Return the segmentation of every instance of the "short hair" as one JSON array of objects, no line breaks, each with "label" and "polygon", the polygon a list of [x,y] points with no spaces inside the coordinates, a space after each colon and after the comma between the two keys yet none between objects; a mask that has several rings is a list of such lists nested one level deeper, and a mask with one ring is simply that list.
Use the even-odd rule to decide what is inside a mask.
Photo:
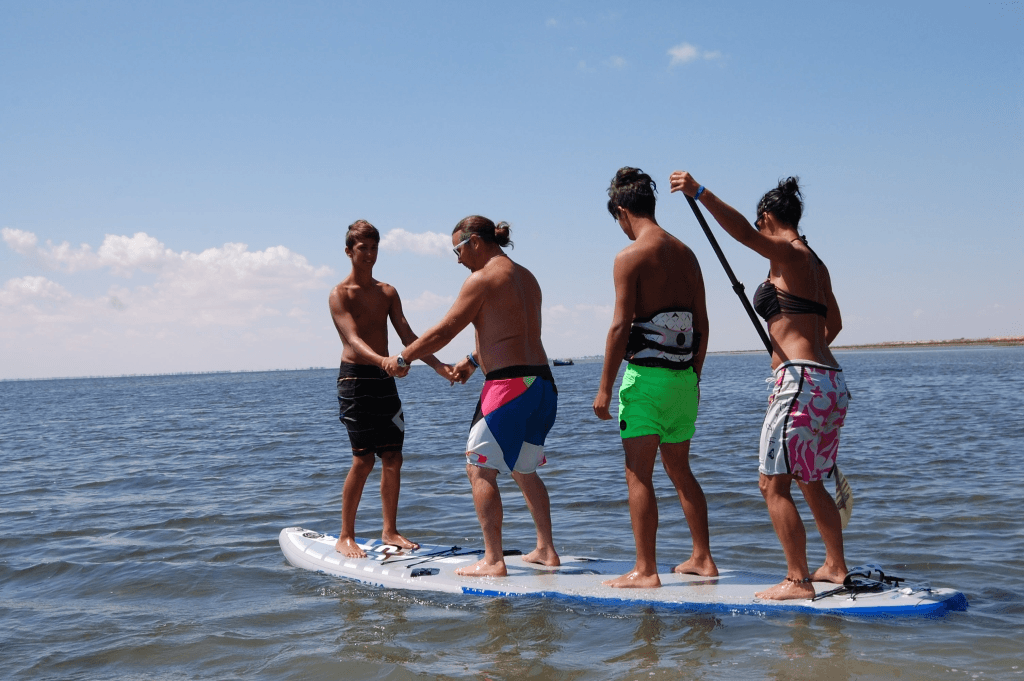
[{"label": "short hair", "polygon": [[380,242],[380,235],[378,231],[372,224],[367,221],[359,219],[352,223],[347,229],[345,242],[346,248],[352,248],[357,240],[372,240],[378,243]]},{"label": "short hair", "polygon": [[614,219],[618,219],[618,207],[625,208],[638,217],[655,219],[656,191],[656,184],[652,178],[637,168],[623,167],[618,170],[608,189],[609,200],[608,209]]},{"label": "short hair", "polygon": [[757,204],[757,216],[759,217],[766,212],[770,212],[780,221],[797,229],[802,215],[803,205],[802,194],[798,185],[799,178],[792,176],[779,181],[777,187],[766,192]]},{"label": "short hair", "polygon": [[488,218],[477,215],[473,215],[462,219],[454,228],[452,233],[461,232],[464,239],[471,234],[476,234],[486,242],[494,243],[501,247],[514,245],[510,238],[510,224],[503,221],[496,224]]}]

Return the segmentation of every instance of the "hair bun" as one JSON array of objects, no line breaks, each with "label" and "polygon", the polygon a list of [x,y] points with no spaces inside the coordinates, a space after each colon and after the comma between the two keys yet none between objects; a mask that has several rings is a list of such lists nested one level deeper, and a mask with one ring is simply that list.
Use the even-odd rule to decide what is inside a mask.
[{"label": "hair bun", "polygon": [[803,199],[799,184],[799,178],[795,176],[790,176],[779,180],[776,188],[770,190],[764,194],[758,203],[757,210],[758,216],[768,211],[784,223],[797,229],[803,210]]},{"label": "hair bun", "polygon": [[779,181],[778,187],[783,193],[797,196],[801,196],[801,193],[799,185],[799,177],[791,176]]}]

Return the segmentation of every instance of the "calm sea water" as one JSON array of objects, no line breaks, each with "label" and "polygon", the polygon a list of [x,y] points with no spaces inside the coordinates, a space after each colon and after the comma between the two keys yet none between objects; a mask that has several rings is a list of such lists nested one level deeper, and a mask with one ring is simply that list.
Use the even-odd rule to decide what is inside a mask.
[{"label": "calm sea water", "polygon": [[[386,592],[291,568],[276,543],[279,529],[296,524],[337,534],[341,488],[350,460],[347,437],[337,417],[333,370],[0,383],[0,655],[3,677],[15,679],[393,679],[470,677],[504,679],[934,679],[1021,678],[1024,673],[1024,536],[1020,517],[1024,428],[1024,347],[840,353],[853,399],[839,454],[855,492],[854,515],[845,535],[849,565],[877,561],[889,572],[965,591],[971,608],[936,619],[862,620],[810,615],[730,616],[584,607],[548,600],[502,600]],[[784,572],[784,559],[757,487],[757,437],[767,397],[766,355],[711,355],[706,364],[692,465],[708,496],[713,550],[719,566]],[[633,556],[620,445],[614,423],[599,422],[590,410],[600,365],[556,368],[561,405],[542,474],[550,491],[556,543],[562,553]],[[467,545],[482,541],[464,470],[463,444],[479,389],[479,379],[451,388],[427,368],[416,368],[400,385],[409,424],[398,527],[419,542]],[[659,467],[656,477],[661,513],[659,560],[673,564],[689,554],[689,536],[674,491]],[[506,548],[530,549],[534,528],[514,482],[503,480]],[[376,471],[365,492],[356,527],[363,536],[380,535],[380,510]],[[810,561],[820,561],[824,553],[805,505],[797,500],[808,527]]]}]

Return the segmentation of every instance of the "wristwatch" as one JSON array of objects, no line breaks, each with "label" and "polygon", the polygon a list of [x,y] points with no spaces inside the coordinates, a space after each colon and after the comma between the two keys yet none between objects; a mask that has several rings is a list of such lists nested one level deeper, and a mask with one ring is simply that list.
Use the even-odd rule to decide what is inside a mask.
[{"label": "wristwatch", "polygon": [[408,364],[402,355],[399,355],[397,359],[397,364],[399,368],[404,368],[408,367]]}]

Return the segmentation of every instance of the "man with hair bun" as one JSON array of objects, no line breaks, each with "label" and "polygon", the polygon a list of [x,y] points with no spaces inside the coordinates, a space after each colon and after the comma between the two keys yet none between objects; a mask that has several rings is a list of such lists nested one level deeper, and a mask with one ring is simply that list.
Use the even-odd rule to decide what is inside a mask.
[{"label": "man with hair bun", "polygon": [[[394,379],[407,373],[407,367],[399,371],[385,371],[384,363],[388,355],[388,319],[404,344],[417,339],[404,315],[399,295],[394,287],[373,278],[372,271],[377,259],[380,238],[378,230],[366,220],[357,220],[348,227],[344,251],[351,261],[352,272],[330,292],[329,305],[343,348],[337,386],[341,420],[347,428],[353,452],[351,467],[344,484],[342,495],[342,527],[335,549],[348,557],[365,557],[367,553],[355,542],[355,519],[364,485],[377,457],[382,460],[381,491],[383,521],[382,542],[401,548],[413,549],[419,546],[401,535],[396,528],[405,425],[404,415]],[[421,359],[453,385],[452,368],[430,355]]]},{"label": "man with hair bun", "polygon": [[548,492],[535,470],[546,462],[543,445],[557,413],[557,393],[541,338],[541,288],[531,272],[510,260],[501,247],[511,245],[508,223],[495,223],[481,216],[470,216],[460,221],[453,230],[452,244],[459,262],[471,271],[455,302],[442,320],[399,354],[387,360],[384,367],[393,372],[428,353],[440,350],[472,322],[475,328],[475,350],[455,367],[455,378],[464,384],[478,365],[485,371],[485,380],[466,447],[467,471],[472,486],[474,503],[483,533],[486,553],[476,564],[455,571],[463,576],[503,576],[507,574],[502,545],[502,505],[496,474],[509,472],[522,491],[536,526],[537,546],[523,560],[554,567],[561,564],[553,543]]},{"label": "man with hair bun", "polygon": [[635,168],[623,167],[616,174],[608,190],[608,210],[632,243],[616,256],[613,271],[616,295],[613,319],[607,338],[602,376],[593,408],[599,419],[610,420],[611,393],[622,359],[629,361],[619,390],[619,428],[624,451],[630,515],[636,548],[636,564],[631,572],[603,583],[617,588],[651,588],[661,586],[656,561],[658,509],[652,478],[658,453],[680,499],[692,538],[692,551],[690,558],[673,569],[677,573],[717,576],[718,571],[710,551],[706,498],[689,465],[689,444],[694,433],[699,399],[699,381],[708,343],[708,324],[701,267],[691,249],[661,228],[655,220],[656,186],[650,176]]}]

